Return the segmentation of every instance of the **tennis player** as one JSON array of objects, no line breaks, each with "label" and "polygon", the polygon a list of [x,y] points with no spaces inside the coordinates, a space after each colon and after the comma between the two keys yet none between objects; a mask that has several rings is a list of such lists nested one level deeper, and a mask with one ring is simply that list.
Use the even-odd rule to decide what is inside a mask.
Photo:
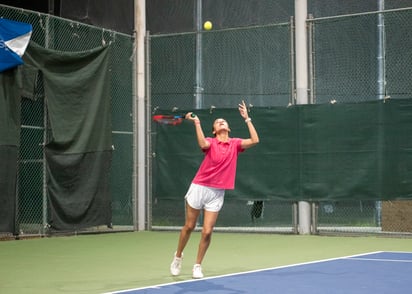
[{"label": "tennis player", "polygon": [[219,212],[223,206],[225,189],[234,189],[238,154],[251,147],[259,143],[259,138],[251,119],[244,101],[238,107],[241,116],[248,127],[250,138],[245,139],[229,137],[230,129],[227,121],[223,118],[219,118],[214,121],[212,129],[213,137],[205,137],[201,125],[200,119],[196,116],[192,117],[192,112],[186,114],[185,119],[193,121],[195,128],[197,141],[205,156],[185,196],[186,204],[186,216],[185,223],[181,230],[176,251],[170,267],[170,271],[173,276],[179,275],[181,270],[183,255],[183,251],[190,237],[191,233],[196,228],[196,223],[201,211],[203,210],[203,223],[201,237],[198,249],[197,257],[193,269],[192,278],[203,278],[203,274],[201,264],[211,241],[211,237]]}]

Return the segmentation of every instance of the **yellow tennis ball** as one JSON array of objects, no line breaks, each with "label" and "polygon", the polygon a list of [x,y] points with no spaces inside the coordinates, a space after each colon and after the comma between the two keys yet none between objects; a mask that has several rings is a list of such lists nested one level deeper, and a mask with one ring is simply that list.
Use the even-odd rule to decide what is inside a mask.
[{"label": "yellow tennis ball", "polygon": [[211,30],[212,28],[212,22],[208,21],[207,20],[204,24],[204,29],[207,30]]}]

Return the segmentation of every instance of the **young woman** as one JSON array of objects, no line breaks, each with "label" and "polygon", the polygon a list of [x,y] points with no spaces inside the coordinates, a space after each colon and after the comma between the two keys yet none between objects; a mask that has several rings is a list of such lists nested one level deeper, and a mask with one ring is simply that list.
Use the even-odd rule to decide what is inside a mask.
[{"label": "young woman", "polygon": [[202,232],[197,255],[196,262],[193,268],[192,278],[203,278],[201,264],[211,241],[211,237],[219,212],[223,206],[225,189],[234,189],[238,154],[251,147],[259,143],[259,138],[251,119],[248,114],[247,108],[244,101],[239,106],[239,111],[247,126],[250,137],[246,139],[236,138],[229,137],[230,131],[228,123],[225,119],[219,118],[214,121],[212,130],[213,138],[204,136],[200,120],[197,116],[192,117],[192,112],[187,113],[185,118],[193,121],[196,133],[197,141],[205,156],[191,184],[185,197],[186,201],[186,216],[185,223],[181,230],[177,248],[175,255],[170,267],[171,274],[175,276],[179,275],[181,270],[183,255],[183,251],[190,237],[192,231],[195,229],[196,223],[201,211],[203,210],[203,221]]}]

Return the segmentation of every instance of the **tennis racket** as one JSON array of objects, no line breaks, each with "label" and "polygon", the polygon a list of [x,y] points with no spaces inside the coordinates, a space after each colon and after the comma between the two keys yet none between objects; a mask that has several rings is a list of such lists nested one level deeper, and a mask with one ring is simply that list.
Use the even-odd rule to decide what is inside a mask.
[{"label": "tennis racket", "polygon": [[[178,125],[182,123],[185,118],[185,115],[167,115],[157,114],[159,115],[155,115],[152,117],[153,121],[154,121],[161,124],[172,125]],[[191,115],[191,117],[195,117],[196,116],[193,112]]]}]

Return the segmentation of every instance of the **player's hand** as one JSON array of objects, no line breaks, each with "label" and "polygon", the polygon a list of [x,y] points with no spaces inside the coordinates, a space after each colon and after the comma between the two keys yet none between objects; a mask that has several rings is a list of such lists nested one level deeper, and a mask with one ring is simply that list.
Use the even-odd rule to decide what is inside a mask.
[{"label": "player's hand", "polygon": [[193,121],[199,121],[199,119],[197,115],[196,116],[193,112],[189,112],[185,115],[185,119]]},{"label": "player's hand", "polygon": [[248,110],[246,105],[244,101],[244,100],[241,101],[243,102],[237,105],[240,107],[238,107],[240,114],[243,118],[244,119],[246,120],[249,116],[248,114]]}]

